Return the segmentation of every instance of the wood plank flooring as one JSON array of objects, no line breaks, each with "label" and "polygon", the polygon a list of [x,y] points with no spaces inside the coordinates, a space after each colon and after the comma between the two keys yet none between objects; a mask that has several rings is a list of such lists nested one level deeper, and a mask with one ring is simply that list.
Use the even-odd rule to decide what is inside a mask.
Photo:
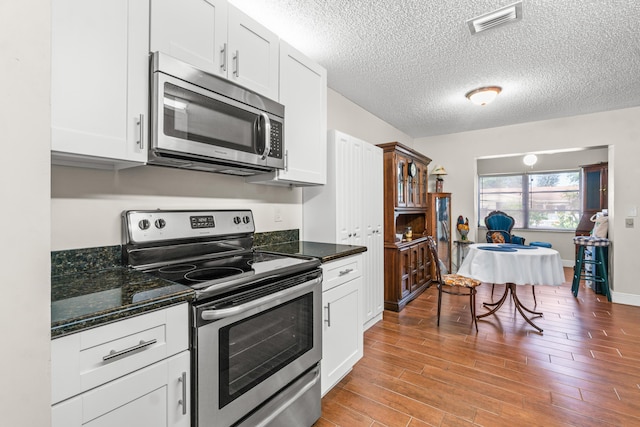
[{"label": "wood plank flooring", "polygon": [[[545,315],[533,321],[545,330],[541,335],[523,320],[509,301],[494,315],[478,320],[479,333],[473,328],[467,298],[444,295],[440,327],[436,326],[437,290],[434,285],[399,313],[384,311],[384,318],[365,333],[364,356],[347,376],[322,399],[322,418],[315,423],[315,427],[338,426],[409,426],[492,426],[640,426],[640,307],[608,303],[605,297],[581,286],[577,299],[571,294],[569,282],[559,287],[536,286],[537,309]],[[491,300],[491,285],[484,284],[478,288],[477,314],[485,312],[481,302]],[[518,296],[527,307],[534,308],[530,286],[518,288]],[[502,295],[504,287],[495,285],[494,302]],[[571,269],[564,269],[567,279],[571,278]]]}]

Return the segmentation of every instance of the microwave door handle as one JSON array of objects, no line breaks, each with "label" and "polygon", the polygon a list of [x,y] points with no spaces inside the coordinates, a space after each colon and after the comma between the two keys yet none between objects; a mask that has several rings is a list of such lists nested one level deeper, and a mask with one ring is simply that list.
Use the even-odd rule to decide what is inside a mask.
[{"label": "microwave door handle", "polygon": [[260,118],[262,118],[264,122],[263,130],[264,136],[264,150],[261,159],[264,160],[266,159],[271,150],[270,138],[271,130],[270,120],[267,114],[263,112],[260,113]]}]

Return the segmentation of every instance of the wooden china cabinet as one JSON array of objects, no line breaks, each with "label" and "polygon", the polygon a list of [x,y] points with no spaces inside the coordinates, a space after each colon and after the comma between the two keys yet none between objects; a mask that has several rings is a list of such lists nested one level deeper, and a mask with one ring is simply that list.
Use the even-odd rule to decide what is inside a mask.
[{"label": "wooden china cabinet", "polygon": [[384,264],[385,268],[384,309],[399,311],[409,302],[425,290],[431,284],[431,260],[426,239],[428,232],[428,167],[431,159],[397,142],[391,142],[377,145],[383,149],[384,177]]}]

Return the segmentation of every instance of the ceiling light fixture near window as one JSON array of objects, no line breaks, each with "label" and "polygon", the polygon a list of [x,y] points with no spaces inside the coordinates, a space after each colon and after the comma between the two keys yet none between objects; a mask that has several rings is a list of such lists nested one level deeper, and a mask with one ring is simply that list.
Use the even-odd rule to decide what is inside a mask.
[{"label": "ceiling light fixture near window", "polygon": [[517,2],[499,9],[474,18],[466,21],[472,35],[510,22],[517,21],[522,19],[522,1]]},{"label": "ceiling light fixture near window", "polygon": [[536,164],[537,160],[537,156],[534,154],[527,154],[529,155],[525,155],[523,159],[523,163],[528,166],[532,166]]},{"label": "ceiling light fixture near window", "polygon": [[501,87],[495,86],[489,86],[476,89],[469,92],[465,95],[470,101],[477,105],[485,105],[493,101],[501,91]]}]

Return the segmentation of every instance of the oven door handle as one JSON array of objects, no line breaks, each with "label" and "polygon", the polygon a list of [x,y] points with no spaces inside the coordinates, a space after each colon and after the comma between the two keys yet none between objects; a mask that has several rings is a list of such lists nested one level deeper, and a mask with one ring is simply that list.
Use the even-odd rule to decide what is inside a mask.
[{"label": "oven door handle", "polygon": [[322,281],[321,276],[294,287],[282,290],[266,296],[235,307],[220,309],[211,309],[202,311],[201,316],[202,320],[216,320],[236,315],[260,306],[289,296],[300,291],[304,291],[312,288]]}]

